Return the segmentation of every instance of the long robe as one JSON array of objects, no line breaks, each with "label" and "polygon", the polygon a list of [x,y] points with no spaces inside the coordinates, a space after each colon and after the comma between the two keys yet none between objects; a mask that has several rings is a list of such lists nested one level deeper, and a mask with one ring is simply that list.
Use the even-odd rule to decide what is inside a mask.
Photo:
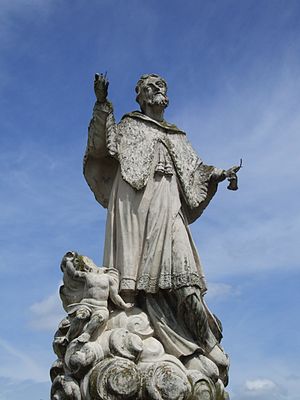
[{"label": "long robe", "polygon": [[[167,293],[183,288],[196,288],[179,301],[174,296],[173,303],[166,303],[176,318],[176,307],[195,294],[200,288],[200,293],[206,290],[203,272],[198,255],[189,230],[188,225],[201,215],[217,190],[217,183],[214,179],[215,168],[203,164],[187,140],[184,132],[166,122],[160,123],[138,112],[125,115],[119,124],[115,124],[110,104],[96,104],[93,117],[89,129],[89,140],[84,162],[84,173],[87,181],[99,202],[108,209],[103,266],[117,268],[120,274],[120,291],[145,292],[149,294],[147,308],[151,315],[153,325],[158,328],[160,337],[165,346],[176,346],[170,352],[179,356],[192,354],[199,348],[202,352],[209,351],[220,339],[221,335],[219,327],[213,316],[206,307],[201,295],[196,295],[200,302],[198,309],[207,326],[205,336],[196,340],[191,331],[184,323],[177,334],[172,326],[170,313],[165,307],[160,314],[149,311],[155,301],[159,301],[156,295],[162,292]],[[164,320],[164,326],[159,325]]]},{"label": "long robe", "polygon": [[199,258],[182,210],[176,173],[169,162],[167,174],[162,171],[155,171],[167,155],[165,146],[159,141],[156,146],[149,179],[146,186],[138,191],[131,187],[122,177],[120,168],[118,171],[112,189],[108,209],[104,257],[103,263],[105,267],[116,267],[120,273],[120,290],[143,290],[150,293],[155,293],[160,289],[175,289],[179,287],[197,285],[204,289],[203,279],[204,277]]},{"label": "long robe", "polygon": [[184,132],[165,122],[159,123],[138,112],[125,115],[119,125],[115,124],[109,104],[106,109],[96,103],[94,114],[89,130],[89,141],[85,159],[85,176],[96,197],[104,206],[108,206],[108,211],[103,266],[117,268],[120,273],[120,290],[143,290],[154,294],[159,289],[172,289],[185,286],[199,286],[203,291],[205,288],[204,277],[199,258],[188,228],[188,223],[201,213],[215,193],[218,184],[211,178],[215,168],[203,164],[187,140]]}]

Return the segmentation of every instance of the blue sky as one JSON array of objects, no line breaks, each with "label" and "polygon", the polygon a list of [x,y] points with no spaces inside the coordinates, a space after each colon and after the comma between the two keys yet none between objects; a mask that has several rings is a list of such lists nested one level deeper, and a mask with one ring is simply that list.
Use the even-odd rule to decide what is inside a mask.
[{"label": "blue sky", "polygon": [[300,81],[300,2],[291,0],[215,0],[169,0],[71,0],[0,0],[0,111],[1,257],[0,400],[48,399],[50,387],[48,370],[55,358],[51,346],[53,333],[63,313],[59,301],[57,291],[61,280],[60,259],[66,251],[75,249],[101,263],[106,212],[96,202],[82,176],[82,159],[94,98],[92,84],[95,72],[108,71],[110,95],[118,120],[125,113],[137,108],[134,92],[135,83],[141,74],[151,72],[159,73],[168,80],[170,103],[165,117],[186,131],[194,147],[206,163],[227,169],[243,157],[244,167],[240,172],[240,191],[230,193],[223,184],[208,210],[191,228],[203,262],[209,286],[207,302],[224,324],[224,346],[231,356],[230,392],[232,400],[298,400],[300,390],[299,349],[299,253],[300,215],[299,211]]}]

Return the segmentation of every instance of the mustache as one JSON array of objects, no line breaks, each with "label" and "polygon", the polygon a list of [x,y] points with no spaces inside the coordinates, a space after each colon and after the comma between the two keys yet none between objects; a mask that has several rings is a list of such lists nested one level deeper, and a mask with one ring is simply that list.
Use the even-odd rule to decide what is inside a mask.
[{"label": "mustache", "polygon": [[149,100],[149,104],[153,105],[155,104],[167,106],[169,104],[169,100],[167,96],[161,93],[156,93],[158,94],[154,94],[151,98],[147,99]]}]

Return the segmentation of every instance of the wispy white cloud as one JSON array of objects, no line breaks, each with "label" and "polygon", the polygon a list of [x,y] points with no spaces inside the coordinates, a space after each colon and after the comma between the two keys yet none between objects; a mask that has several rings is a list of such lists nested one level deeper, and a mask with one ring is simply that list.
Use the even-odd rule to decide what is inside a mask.
[{"label": "wispy white cloud", "polygon": [[31,328],[38,330],[43,330],[48,331],[54,333],[60,321],[64,316],[64,311],[62,307],[58,292],[56,291],[44,299],[31,305],[30,309],[32,317],[29,323]]},{"label": "wispy white cloud", "polygon": [[17,400],[28,399],[47,400],[49,397],[50,386],[49,382],[35,382],[30,380],[22,381],[17,380],[13,379],[3,378],[0,377],[0,400]]},{"label": "wispy white cloud", "polygon": [[274,349],[273,354],[265,355],[255,347],[255,337],[252,344],[248,339],[249,348],[244,348],[244,354],[240,356],[238,360],[236,359],[231,371],[234,376],[234,380],[231,380],[230,387],[230,393],[233,400],[267,400],[271,399],[278,400],[298,400],[300,388],[300,378],[297,373],[292,373],[298,370],[297,357],[294,360],[287,356],[283,357],[275,356],[276,349]]},{"label": "wispy white cloud", "polygon": [[10,378],[9,379],[22,381],[27,380],[38,382],[43,382],[48,381],[48,372],[44,365],[42,365],[32,356],[21,350],[19,350],[15,344],[12,344],[5,340],[0,337],[0,352],[1,356],[0,373],[0,377]]},{"label": "wispy white cloud", "polygon": [[250,214],[241,219],[241,224],[231,224],[226,217],[219,215],[220,221],[223,217],[224,222],[208,224],[192,230],[196,231],[197,243],[204,261],[204,266],[208,276],[212,279],[230,274],[247,274],[267,270],[285,270],[298,268],[297,244],[300,231],[300,217],[291,215],[289,219],[275,215],[264,218]]},{"label": "wispy white cloud", "polygon": [[296,400],[296,397],[293,396],[291,397],[281,388],[272,380],[267,378],[255,378],[257,379],[246,380],[243,386],[242,386],[232,393],[232,399],[241,400],[239,399],[248,400],[268,400],[271,398],[275,400]]},{"label": "wispy white cloud", "polygon": [[[101,229],[104,230],[104,211],[98,206],[83,179],[78,163],[82,156],[83,150],[78,148],[76,153],[76,144],[74,144],[74,151],[66,155],[58,151],[54,154],[31,143],[27,143],[26,151],[21,144],[14,149],[9,149],[0,156],[0,185],[2,189],[2,195],[0,200],[1,214],[0,218],[3,229],[0,234],[1,238],[5,244],[0,251],[3,260],[2,267],[11,259],[11,254],[14,254],[14,266],[11,270],[17,272],[18,266],[23,265],[25,271],[34,271],[42,265],[57,263],[56,273],[59,274],[59,263],[61,258],[66,251],[75,249],[87,255],[90,250],[84,250],[85,246],[95,248],[94,254],[99,258],[101,245],[100,241]],[[93,243],[81,239],[83,230],[96,228],[96,223],[99,230],[99,235]]]},{"label": "wispy white cloud", "polygon": [[201,219],[201,223],[193,225],[196,240],[204,261],[204,266],[208,265],[211,271],[222,273],[254,272],[258,270],[269,269],[298,268],[297,248],[300,231],[300,216],[298,204],[300,181],[299,177],[300,161],[298,154],[300,143],[299,127],[300,121],[298,106],[300,99],[300,80],[296,70],[297,62],[291,61],[292,67],[287,68],[285,64],[279,64],[270,76],[263,81],[245,81],[242,86],[233,81],[229,90],[224,85],[224,91],[220,93],[214,104],[210,104],[210,109],[202,109],[198,101],[189,102],[186,109],[176,114],[177,121],[189,132],[191,141],[205,161],[225,168],[237,162],[240,157],[244,157],[244,167],[240,172],[240,190],[235,193],[226,192],[223,184],[212,203]]},{"label": "wispy white cloud", "polygon": [[256,379],[252,380],[247,380],[245,384],[245,386],[246,390],[250,392],[265,391],[273,391],[276,387],[276,385],[272,380],[268,379]]},{"label": "wispy white cloud", "polygon": [[240,291],[238,288],[235,288],[231,285],[223,283],[212,282],[208,282],[208,291],[206,297],[209,300],[223,300],[231,296],[235,296],[239,295]]}]

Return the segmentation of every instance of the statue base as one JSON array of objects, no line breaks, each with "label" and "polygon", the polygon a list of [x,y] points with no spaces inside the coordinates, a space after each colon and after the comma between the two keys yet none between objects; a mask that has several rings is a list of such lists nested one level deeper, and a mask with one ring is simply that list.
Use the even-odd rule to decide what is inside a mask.
[{"label": "statue base", "polygon": [[[163,344],[156,338],[147,314],[141,309],[136,307],[120,311],[109,306],[109,313],[106,306],[108,298],[86,298],[87,285],[84,269],[90,273],[97,273],[91,261],[74,253],[67,253],[62,262],[62,269],[64,273],[64,283],[60,291],[64,306],[68,313],[67,317],[62,320],[54,337],[53,348],[58,358],[51,367],[50,374],[52,382],[51,393],[51,400],[137,400],[229,400],[228,395],[225,390],[217,365],[205,355],[194,354],[181,360],[165,351]],[[103,289],[102,295],[108,297],[105,285],[107,277],[100,273],[90,281]]]}]

